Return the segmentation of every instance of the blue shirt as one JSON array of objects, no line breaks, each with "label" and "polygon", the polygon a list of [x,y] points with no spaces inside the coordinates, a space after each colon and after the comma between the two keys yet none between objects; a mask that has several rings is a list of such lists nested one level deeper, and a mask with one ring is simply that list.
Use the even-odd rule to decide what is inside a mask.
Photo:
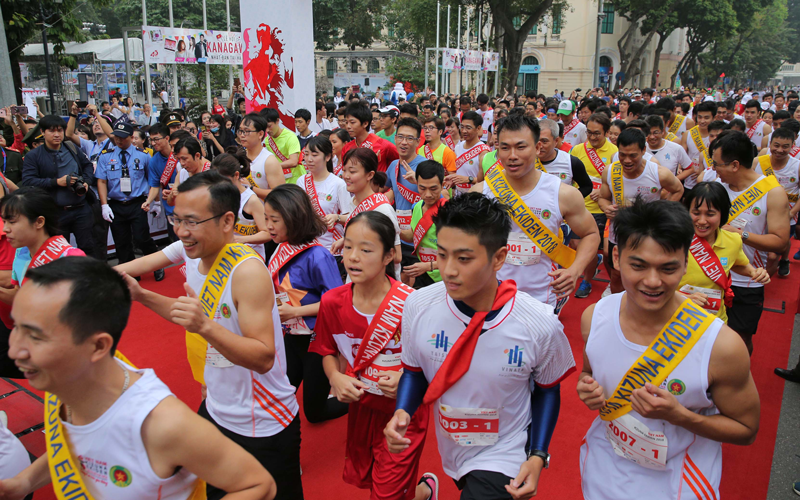
[{"label": "blue shirt", "polygon": [[[98,157],[97,168],[95,174],[96,178],[107,180],[108,186],[108,200],[127,201],[138,197],[147,195],[149,188],[147,176],[148,167],[151,157],[146,153],[139,151],[132,145],[126,150],[117,148]],[[123,167],[126,163],[131,180],[131,192],[126,194],[121,191],[120,182],[123,175]],[[125,161],[123,161],[123,153],[125,153]]]},{"label": "blue shirt", "polygon": [[[168,161],[168,157],[164,157],[160,152],[155,152],[153,156],[150,160],[147,172],[148,183],[150,187],[155,187],[159,188],[159,199],[163,199],[161,195],[161,185],[160,180]],[[166,203],[161,204],[167,215],[172,215],[174,210],[174,206],[170,206]],[[177,176],[178,169],[176,167],[169,179],[169,183],[174,183]]]},{"label": "blue shirt", "polygon": [[[387,186],[391,188],[394,194],[394,200],[395,210],[413,210],[413,204],[404,198],[400,193],[397,185],[398,179],[398,169],[400,169],[400,177],[399,182],[405,187],[414,193],[418,193],[417,185],[409,182],[402,177],[405,171],[399,164],[399,160],[395,160],[389,166],[386,171],[387,179]],[[413,160],[408,163],[411,170],[415,172],[417,167],[421,162],[427,159],[419,154]],[[403,244],[413,246],[413,243],[402,241]]]},{"label": "blue shirt", "polygon": [[[306,305],[320,302],[322,295],[329,290],[343,285],[335,258],[328,250],[321,246],[313,246],[296,256],[283,266],[279,272],[279,283],[292,297],[297,294],[291,290],[305,293],[300,300],[300,305]],[[315,326],[316,316],[305,316],[304,319],[309,328],[313,330]]]},{"label": "blue shirt", "polygon": [[97,161],[99,154],[103,150],[104,146],[108,143],[110,148],[115,147],[107,139],[99,143],[85,139],[81,137],[80,140],[80,148],[86,155],[93,162]]}]

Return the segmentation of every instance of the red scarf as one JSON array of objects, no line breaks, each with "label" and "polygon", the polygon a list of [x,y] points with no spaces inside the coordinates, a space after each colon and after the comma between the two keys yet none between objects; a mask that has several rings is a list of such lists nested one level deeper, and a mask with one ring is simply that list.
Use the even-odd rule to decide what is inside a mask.
[{"label": "red scarf", "polygon": [[205,172],[211,169],[211,162],[207,161],[203,164],[202,171],[203,172]]},{"label": "red scarf", "polygon": [[[424,237],[430,229],[433,224],[432,218],[438,214],[439,207],[443,206],[447,200],[441,197],[435,205],[427,209],[418,223],[414,231],[413,239],[414,249],[413,253],[417,254],[419,246],[421,243]],[[420,259],[424,262],[421,255],[418,254]]]},{"label": "red scarf", "polygon": [[303,244],[298,246],[292,245],[286,242],[280,243],[273,256],[269,262],[268,269],[272,277],[276,292],[279,290],[279,281],[278,277],[280,269],[293,258],[309,248],[321,245],[315,240],[310,243]]},{"label": "red scarf", "polygon": [[[312,206],[317,214],[324,219],[327,214],[324,211],[321,207],[313,178],[311,173],[307,173],[305,177],[305,188],[310,198]],[[329,232],[333,233],[334,239],[337,240],[343,236],[340,233],[334,224],[334,228],[328,229]]]},{"label": "red scarf", "polygon": [[762,119],[758,119],[754,125],[748,129],[746,133],[748,137],[748,138],[752,138],[755,132],[757,126],[763,121]]},{"label": "red scarf", "polygon": [[[60,258],[68,249],[72,248],[68,241],[62,235],[57,235],[47,239],[33,256],[28,267],[29,269],[36,268]],[[28,278],[24,278],[22,283],[23,285]]]},{"label": "red scarf", "polygon": [[587,141],[584,145],[585,150],[587,155],[596,171],[602,176],[606,166],[602,160],[599,156],[594,148],[590,148]]},{"label": "red scarf", "polygon": [[[453,346],[431,382],[423,399],[423,404],[428,404],[438,399],[467,372],[472,361],[475,349],[488,312],[482,311],[474,314],[465,330]],[[499,284],[491,310],[498,310],[515,297],[517,292],[517,284],[512,280],[506,280]]]},{"label": "red scarf", "polygon": [[[734,294],[731,288],[732,280],[725,270],[721,263],[719,258],[713,250],[712,245],[705,240],[694,235],[689,249],[691,254],[705,275],[723,289],[724,293],[724,300],[726,307],[731,307]],[[719,304],[713,304],[718,300],[710,298],[708,300],[712,309],[719,310]]]},{"label": "red scarf", "polygon": [[167,188],[170,180],[177,166],[178,162],[174,155],[174,153],[170,153],[166,164],[163,172],[160,179],[160,183],[163,188]]},{"label": "red scarf", "polygon": [[381,205],[390,203],[384,194],[380,193],[374,193],[363,201],[350,213],[346,222],[345,226],[357,215],[362,212],[374,210],[376,208]]},{"label": "red scarf", "polygon": [[360,372],[370,365],[395,335],[400,327],[405,300],[414,289],[400,282],[392,280],[392,287],[383,300],[368,327],[363,337],[358,351],[354,359],[353,366],[354,374]]}]

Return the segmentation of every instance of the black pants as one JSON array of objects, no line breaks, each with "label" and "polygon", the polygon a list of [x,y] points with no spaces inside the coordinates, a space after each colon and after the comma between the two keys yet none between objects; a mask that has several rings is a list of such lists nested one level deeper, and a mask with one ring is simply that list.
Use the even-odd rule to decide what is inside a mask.
[{"label": "black pants", "polygon": [[506,491],[504,486],[509,484],[513,478],[497,472],[474,470],[464,476],[455,483],[461,492],[460,500],[509,500],[513,497]]},{"label": "black pants", "polygon": [[756,334],[761,315],[763,311],[764,293],[764,287],[757,287],[749,288],[745,287],[731,286],[734,293],[733,303],[731,307],[727,308],[728,320],[728,326],[738,333],[741,336],[751,353],[753,348],[752,343],[752,336]]},{"label": "black pants", "polygon": [[303,399],[304,414],[310,423],[317,423],[343,416],[348,413],[348,404],[340,402],[335,398],[329,398],[330,390],[330,384],[322,366],[322,357],[315,353],[309,353],[308,349],[312,335],[285,335],[284,340],[287,363],[287,377],[296,390],[304,382]]},{"label": "black pants", "polygon": [[[299,416],[295,417],[289,426],[279,433],[269,437],[253,438],[242,436],[232,432],[217,424],[209,414],[204,400],[198,410],[198,414],[211,422],[227,437],[239,445],[256,458],[273,477],[277,486],[277,494],[274,500],[303,500],[303,492],[300,467],[300,453],[301,433]],[[217,500],[225,496],[225,492],[209,484],[207,488],[207,500]]]},{"label": "black pants", "polygon": [[110,225],[112,236],[114,240],[117,256],[120,264],[134,260],[134,244],[146,255],[155,253],[158,249],[150,234],[147,212],[142,210],[141,205],[147,199],[143,196],[132,200],[129,204],[109,199],[109,207],[113,210],[114,218]]},{"label": "black pants", "polygon": [[88,203],[84,203],[83,205],[66,210],[60,210],[58,228],[68,240],[70,234],[74,234],[78,248],[84,252],[87,256],[95,256],[95,250],[93,234],[94,219],[91,207]]},{"label": "black pants", "polygon": [[108,251],[108,236],[109,224],[102,216],[101,204],[98,202],[92,204],[91,208],[92,210],[94,222],[93,230],[94,248],[94,257],[102,261],[107,261]]}]

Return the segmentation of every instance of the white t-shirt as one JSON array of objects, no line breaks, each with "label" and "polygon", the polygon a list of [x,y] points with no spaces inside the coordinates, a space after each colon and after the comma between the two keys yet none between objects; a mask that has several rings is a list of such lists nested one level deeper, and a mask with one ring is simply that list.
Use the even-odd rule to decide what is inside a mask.
[{"label": "white t-shirt", "polygon": [[[475,470],[498,472],[514,478],[519,472],[519,467],[526,459],[527,430],[531,422],[530,400],[532,383],[548,388],[559,383],[575,369],[575,362],[561,323],[553,313],[553,308],[534,299],[525,293],[518,291],[514,299],[505,304],[498,314],[482,326],[487,332],[479,337],[474,354],[474,360],[467,372],[432,405],[433,411],[449,417],[460,410],[485,409],[496,412],[497,424],[496,443],[487,445],[460,445],[454,441],[453,434],[444,428],[439,414],[434,419],[439,450],[444,471],[456,480]],[[403,365],[421,369],[429,383],[434,378],[452,346],[463,333],[471,318],[459,310],[446,291],[444,282],[440,282],[412,293],[406,300],[402,319]]]},{"label": "white t-shirt", "polygon": [[333,126],[327,118],[323,118],[321,123],[316,123],[316,119],[312,119],[312,120],[309,124],[309,129],[316,134],[320,133],[324,130],[332,130]]},{"label": "white t-shirt", "polygon": [[658,161],[660,165],[670,170],[674,175],[678,175],[682,170],[690,167],[692,163],[691,159],[688,155],[683,147],[678,143],[665,140],[663,146],[657,150],[653,150],[648,143],[647,148],[647,152],[651,153]]},{"label": "white t-shirt", "polygon": [[[323,182],[314,182],[315,187],[320,207],[325,214],[342,214],[350,213],[354,208],[351,196],[346,187],[346,183],[338,177],[330,173]],[[317,238],[317,239],[322,246],[329,250],[335,239],[334,232],[328,231]],[[306,177],[312,175],[307,173],[297,179],[296,184],[306,191]],[[344,235],[344,228],[342,224],[335,224],[336,234],[340,235]]]},{"label": "white t-shirt", "polygon": [[488,142],[489,138],[489,129],[493,124],[494,111],[492,108],[488,108],[485,112],[478,108],[476,111],[483,119],[482,127],[483,131],[481,138],[482,142]]},{"label": "white t-shirt", "polygon": [[14,477],[31,464],[28,453],[21,441],[4,425],[0,424],[0,479],[8,479]]}]

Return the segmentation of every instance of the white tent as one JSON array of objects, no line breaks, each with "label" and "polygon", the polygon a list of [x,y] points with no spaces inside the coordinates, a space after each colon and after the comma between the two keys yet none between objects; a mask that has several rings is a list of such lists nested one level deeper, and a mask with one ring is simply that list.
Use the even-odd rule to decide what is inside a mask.
[{"label": "white tent", "polygon": [[[94,54],[94,58],[99,61],[106,62],[125,62],[123,42],[123,38],[118,39],[113,39],[93,40],[81,43],[75,42],[68,42],[64,44],[65,52],[68,55]],[[143,48],[141,39],[135,38],[128,38],[128,53],[131,62],[143,62]],[[44,57],[43,44],[27,44],[23,50],[24,56]],[[53,51],[53,44],[48,44],[49,53],[52,57]]]}]

